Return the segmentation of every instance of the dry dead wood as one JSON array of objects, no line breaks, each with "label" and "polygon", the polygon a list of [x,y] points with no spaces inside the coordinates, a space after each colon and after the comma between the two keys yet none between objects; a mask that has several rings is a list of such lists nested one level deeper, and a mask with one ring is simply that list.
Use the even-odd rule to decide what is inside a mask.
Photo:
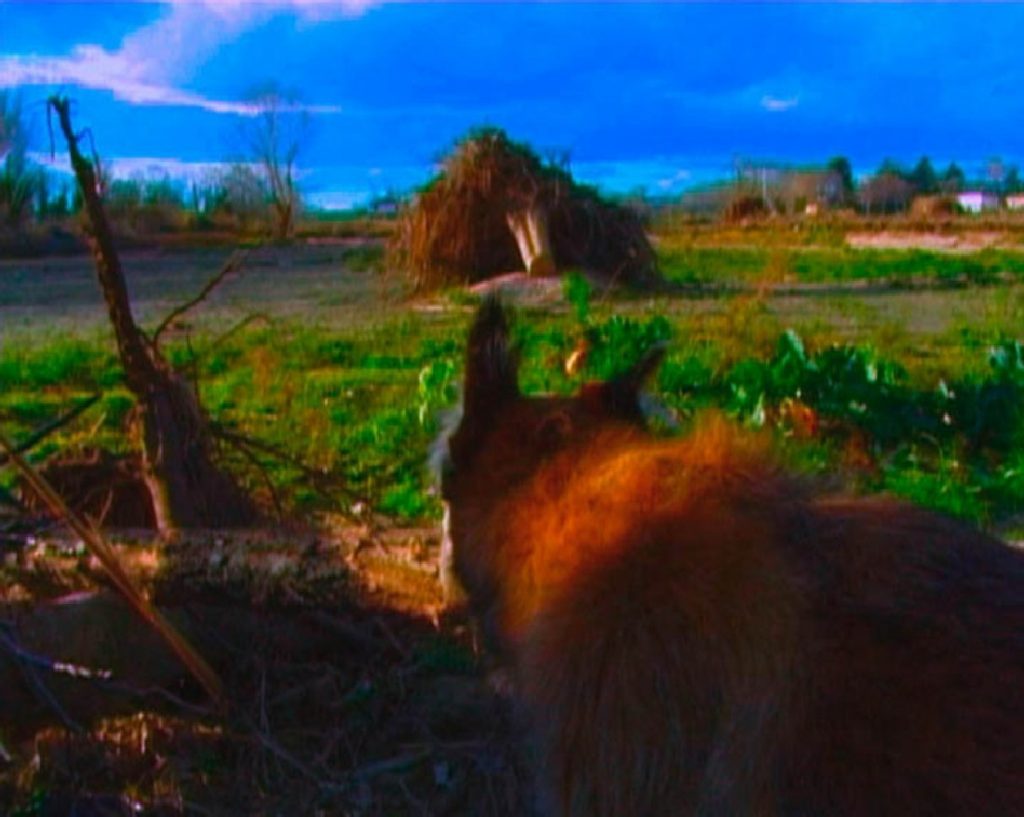
[{"label": "dry dead wood", "polygon": [[54,514],[69,525],[98,560],[114,586],[135,612],[155,630],[216,703],[223,704],[223,686],[218,675],[195,649],[162,614],[140,592],[121,564],[115,552],[96,529],[69,509],[62,499],[26,460],[13,447],[1,433],[0,445],[37,495],[44,499]]},{"label": "dry dead wood", "polygon": [[51,96],[48,109],[54,111],[68,146],[72,167],[79,184],[91,228],[90,238],[98,277],[113,329],[127,387],[137,401],[142,430],[144,477],[151,494],[158,529],[167,533],[187,527],[233,527],[250,525],[257,517],[255,506],[229,475],[214,464],[212,443],[207,421],[193,387],[172,368],[134,320],[121,263],[99,191],[93,165],[82,153],[71,122],[70,101],[65,97]]}]

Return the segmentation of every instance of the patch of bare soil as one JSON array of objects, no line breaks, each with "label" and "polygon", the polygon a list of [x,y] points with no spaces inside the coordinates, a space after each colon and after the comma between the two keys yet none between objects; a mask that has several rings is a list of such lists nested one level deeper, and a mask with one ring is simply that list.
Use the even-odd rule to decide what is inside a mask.
[{"label": "patch of bare soil", "polygon": [[969,231],[957,234],[951,234],[932,232],[909,232],[880,231],[867,233],[847,233],[845,242],[851,247],[865,249],[918,249],[934,251],[960,253],[974,252],[985,248],[1013,246],[1013,242],[1003,233],[995,232]]},{"label": "patch of bare soil", "polygon": [[428,814],[521,815],[533,812],[531,789],[512,705],[488,685],[465,617],[444,607],[436,569],[438,538],[434,529],[396,530],[330,526],[324,531],[294,530],[196,533],[166,546],[144,535],[120,535],[116,546],[133,576],[220,673],[228,693],[226,711],[215,711],[165,648],[110,590],[98,567],[73,539],[54,534],[0,545],[0,813],[30,815]]}]

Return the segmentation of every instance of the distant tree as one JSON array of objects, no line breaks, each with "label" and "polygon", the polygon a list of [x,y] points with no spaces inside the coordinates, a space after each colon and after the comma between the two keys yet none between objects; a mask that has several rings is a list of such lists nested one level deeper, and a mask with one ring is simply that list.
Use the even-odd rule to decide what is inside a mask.
[{"label": "distant tree", "polygon": [[47,206],[47,211],[49,216],[60,219],[68,216],[71,212],[69,199],[73,198],[69,193],[68,187],[67,183],[62,183],[60,189],[55,191]]},{"label": "distant tree", "polygon": [[244,126],[246,149],[253,162],[260,168],[269,198],[274,217],[274,235],[283,240],[292,234],[296,218],[301,207],[301,197],[296,178],[296,159],[308,134],[309,116],[301,106],[296,94],[285,92],[272,84],[256,90],[248,96],[255,113]]},{"label": "distant tree", "polygon": [[912,184],[900,175],[893,172],[880,172],[860,185],[859,194],[860,204],[867,213],[890,213],[904,211],[909,204],[914,192]]},{"label": "distant tree", "polygon": [[886,175],[906,179],[907,174],[903,166],[896,160],[890,157],[886,157],[882,162],[875,175],[880,176]]},{"label": "distant tree", "polygon": [[142,203],[142,181],[136,178],[122,179],[113,179],[107,186],[102,197],[109,215],[116,218],[132,215],[138,211]]},{"label": "distant tree", "polygon": [[1003,183],[1005,193],[1010,194],[1019,193],[1024,191],[1024,182],[1020,179],[1019,169],[1016,165],[1012,165],[1007,168]]},{"label": "distant tree", "polygon": [[31,213],[41,178],[41,173],[27,158],[29,139],[28,128],[20,97],[5,91],[0,91],[0,220],[13,228],[18,228]]},{"label": "distant tree", "polygon": [[955,162],[951,162],[947,169],[943,174],[940,187],[944,193],[958,193],[964,190],[966,183],[966,178],[964,173]]},{"label": "distant tree", "polygon": [[939,188],[937,175],[931,162],[927,156],[923,156],[910,173],[908,179],[918,194],[929,195],[937,192]]},{"label": "distant tree", "polygon": [[185,204],[182,186],[173,180],[167,174],[159,178],[144,180],[142,187],[142,201],[145,206],[158,206],[179,209],[184,209]]},{"label": "distant tree", "polygon": [[995,192],[1002,192],[1004,188],[1006,171],[1006,167],[1003,161],[1000,157],[996,156],[990,158],[986,165],[986,172],[987,182],[990,188]]},{"label": "distant tree", "polygon": [[253,166],[246,164],[234,164],[214,182],[208,195],[207,213],[225,213],[234,217],[240,228],[247,229],[260,221],[266,214],[269,191],[264,179]]},{"label": "distant tree", "polygon": [[851,198],[855,192],[855,183],[851,163],[845,156],[836,156],[827,163],[826,169],[836,174],[841,182],[843,193],[846,198]]},{"label": "distant tree", "polygon": [[47,218],[51,213],[51,201],[50,197],[49,184],[45,174],[40,171],[37,174],[36,184],[34,191],[34,209],[37,219],[41,221]]}]

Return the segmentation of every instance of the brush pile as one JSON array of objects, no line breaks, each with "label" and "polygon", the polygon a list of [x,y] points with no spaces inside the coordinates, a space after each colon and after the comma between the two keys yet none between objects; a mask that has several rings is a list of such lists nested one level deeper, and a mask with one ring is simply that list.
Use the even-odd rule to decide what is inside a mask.
[{"label": "brush pile", "polygon": [[[647,287],[659,281],[655,256],[639,214],[626,207],[602,199],[594,188],[576,183],[565,167],[541,160],[529,146],[511,140],[501,129],[489,128],[472,131],[443,162],[440,174],[425,186],[402,215],[391,249],[394,263],[409,271],[419,291],[475,283],[525,266],[531,274],[537,274],[535,265],[550,273],[578,267],[601,281]],[[523,213],[542,214],[541,244],[549,243],[552,259],[538,266],[523,255],[512,226],[523,222]]]}]

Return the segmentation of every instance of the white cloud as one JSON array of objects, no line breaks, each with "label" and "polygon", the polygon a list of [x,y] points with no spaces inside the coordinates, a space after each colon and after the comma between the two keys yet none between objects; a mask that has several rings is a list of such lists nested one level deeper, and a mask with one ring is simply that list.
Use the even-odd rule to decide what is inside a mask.
[{"label": "white cloud", "polygon": [[[140,105],[165,105],[195,107],[222,114],[253,115],[257,111],[245,102],[211,98],[180,87],[223,45],[281,12],[291,12],[303,17],[356,16],[377,3],[372,0],[267,0],[259,2],[240,0],[171,0],[164,16],[126,36],[117,50],[111,51],[96,45],[83,44],[75,47],[68,56],[0,55],[0,88],[34,85],[69,85],[112,92],[117,99]],[[337,113],[340,108],[328,105],[303,105],[303,109],[313,113]]]},{"label": "white cloud", "polygon": [[[104,165],[114,179],[132,179],[159,180],[165,178],[180,182],[203,182],[227,172],[236,163],[226,162],[193,162],[167,157],[119,157],[112,159],[104,159]],[[50,153],[30,152],[28,157],[35,162],[57,173],[71,175],[72,170],[66,153],[60,152],[51,158]]]},{"label": "white cloud", "polygon": [[787,111],[798,106],[800,100],[798,96],[788,97],[779,97],[767,94],[761,97],[760,103],[762,108],[770,112],[782,112]]},{"label": "white cloud", "polygon": [[663,191],[669,191],[689,184],[692,180],[693,175],[691,171],[687,169],[680,169],[666,177],[660,178],[655,182],[655,186]]},{"label": "white cloud", "polygon": [[80,46],[75,49],[70,57],[0,56],[0,88],[39,85],[65,86],[71,85],[89,89],[110,91],[119,100],[142,105],[164,105],[196,107],[217,113],[252,115],[256,112],[252,106],[241,102],[213,99],[166,85],[151,83],[139,77],[137,72],[118,54],[112,54],[94,46]]}]

